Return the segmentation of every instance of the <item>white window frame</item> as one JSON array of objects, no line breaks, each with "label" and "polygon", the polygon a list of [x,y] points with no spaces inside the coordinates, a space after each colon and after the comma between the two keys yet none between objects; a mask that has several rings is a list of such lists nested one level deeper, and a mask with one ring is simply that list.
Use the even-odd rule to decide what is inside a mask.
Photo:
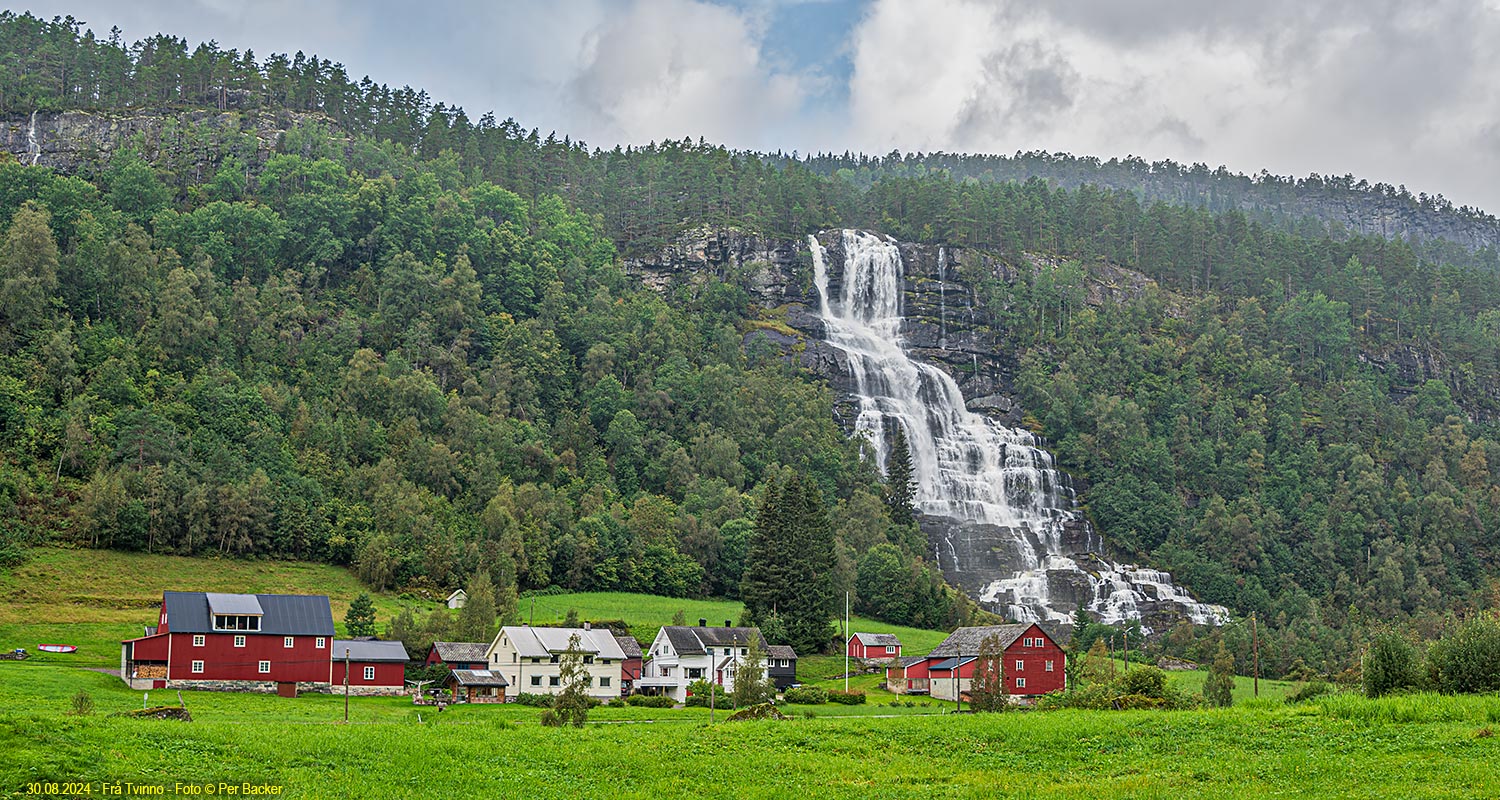
[{"label": "white window frame", "polygon": [[285,636],[283,640],[284,648],[294,648],[295,637],[291,636]]},{"label": "white window frame", "polygon": [[884,647],[887,654],[892,654],[896,653],[896,647],[894,646],[888,645]]},{"label": "white window frame", "polygon": [[204,660],[193,660],[191,663],[191,672],[194,674],[202,674],[204,671]]},{"label": "white window frame", "polygon": [[375,666],[365,666],[363,669],[363,679],[367,681],[371,681],[375,680]]},{"label": "white window frame", "polygon": [[602,688],[609,688],[611,679],[607,676],[601,676],[599,679],[599,686]]},{"label": "white window frame", "polygon": [[258,663],[258,674],[269,674],[271,670],[271,662],[267,660],[260,660]]},{"label": "white window frame", "polygon": [[1045,672],[1054,672],[1054,661],[1049,660],[1045,662]]},{"label": "white window frame", "polygon": [[318,649],[324,649],[326,646],[326,637],[316,637],[315,642],[315,647]]},{"label": "white window frame", "polygon": [[1024,677],[1017,677],[1015,680],[1015,687],[1019,689],[1026,686]]},{"label": "white window frame", "polygon": [[246,637],[243,635],[235,635],[233,642],[233,646],[237,648],[244,648],[246,645]]},{"label": "white window frame", "polygon": [[1025,663],[1023,660],[1015,660],[1015,667],[1016,671],[1024,671]]},{"label": "white window frame", "polygon": [[206,643],[206,636],[203,634],[194,634],[192,640],[192,645],[195,647],[203,647]]}]

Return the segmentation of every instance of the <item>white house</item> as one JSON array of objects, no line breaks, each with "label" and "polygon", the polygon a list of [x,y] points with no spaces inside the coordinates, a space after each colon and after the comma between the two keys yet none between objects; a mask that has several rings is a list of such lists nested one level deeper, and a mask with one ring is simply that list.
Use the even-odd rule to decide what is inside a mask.
[{"label": "white house", "polygon": [[[750,637],[760,639],[763,654],[768,648],[758,628],[750,627],[724,627],[708,627],[705,620],[699,619],[699,627],[679,626],[666,626],[661,629],[646,653],[647,659],[637,686],[643,693],[662,694],[680,702],[686,700],[688,684],[701,679],[708,679],[726,687],[732,687],[736,670],[749,651]],[[778,654],[795,669],[795,654],[784,647],[785,653]],[[767,680],[773,679],[768,670]],[[766,665],[772,663],[768,655]]]},{"label": "white house", "polygon": [[446,599],[446,606],[450,609],[462,609],[466,603],[467,595],[465,590],[461,588],[453,591]]},{"label": "white house", "polygon": [[586,672],[590,673],[589,694],[603,701],[620,697],[621,664],[626,656],[609,629],[592,629],[586,622],[584,628],[551,628],[523,626],[503,626],[486,652],[490,671],[502,674],[508,683],[510,697],[520,693],[539,694],[556,694],[561,691],[560,662],[562,654],[568,650],[571,637],[577,634]]}]

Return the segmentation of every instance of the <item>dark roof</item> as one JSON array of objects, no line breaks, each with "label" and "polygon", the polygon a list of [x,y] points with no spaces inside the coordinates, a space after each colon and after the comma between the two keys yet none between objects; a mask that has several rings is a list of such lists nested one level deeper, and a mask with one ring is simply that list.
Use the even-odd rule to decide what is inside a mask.
[{"label": "dark roof", "polygon": [[961,660],[956,657],[948,658],[931,665],[928,670],[950,670],[957,666],[970,663],[977,660],[977,656],[963,656]]},{"label": "dark roof", "polygon": [[352,661],[369,662],[373,661],[392,662],[405,662],[410,659],[401,641],[349,640],[334,639],[332,656],[336,661],[345,658],[345,649],[349,651],[348,658]]},{"label": "dark roof", "polygon": [[766,648],[767,657],[771,658],[797,660],[798,656],[792,647],[788,645],[771,645]]},{"label": "dark roof", "polygon": [[641,658],[643,654],[639,642],[632,636],[615,634],[614,636],[624,654],[627,659],[636,658]]},{"label": "dark roof", "polygon": [[489,645],[485,643],[469,642],[434,642],[432,646],[437,652],[439,658],[445,663],[458,662],[487,662]]},{"label": "dark roof", "polygon": [[983,642],[990,637],[996,637],[1002,650],[1007,648],[1034,626],[1031,622],[992,626],[958,628],[928,654],[934,657],[947,657],[962,654],[977,654]]},{"label": "dark roof", "polygon": [[680,655],[692,655],[703,654],[706,647],[747,646],[752,635],[765,641],[758,628],[750,627],[664,626],[662,630],[665,631],[673,650]]},{"label": "dark roof", "polygon": [[[334,636],[334,625],[328,596],[318,595],[285,595],[259,594],[253,596],[262,610],[259,633],[273,635],[311,635]],[[174,633],[213,633],[208,596],[203,592],[182,592],[166,591],[163,598],[167,614],[167,628]],[[258,633],[250,631],[237,633]]]},{"label": "dark roof", "polygon": [[899,647],[901,643],[899,639],[896,635],[887,633],[869,633],[855,632],[851,636],[860,640],[863,645],[868,646],[895,646]]},{"label": "dark roof", "polygon": [[928,656],[904,656],[899,659],[898,663],[899,667],[903,669],[926,660]]},{"label": "dark roof", "polygon": [[694,632],[694,628],[683,626],[665,626],[663,629],[674,652],[680,655],[698,655],[706,652],[703,644]]},{"label": "dark roof", "polygon": [[509,685],[507,681],[501,673],[488,670],[455,670],[451,673],[453,681],[463,686],[484,686],[505,687]]}]

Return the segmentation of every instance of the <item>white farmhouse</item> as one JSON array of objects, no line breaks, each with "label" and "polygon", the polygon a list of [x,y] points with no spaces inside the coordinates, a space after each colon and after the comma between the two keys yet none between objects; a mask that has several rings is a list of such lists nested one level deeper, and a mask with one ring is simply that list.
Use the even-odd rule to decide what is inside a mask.
[{"label": "white farmhouse", "polygon": [[[636,687],[644,693],[666,695],[679,702],[686,700],[688,685],[697,680],[708,679],[727,688],[732,687],[736,670],[749,653],[751,636],[760,639],[763,655],[768,648],[757,627],[730,627],[708,627],[700,618],[698,627],[680,626],[666,626],[661,629],[646,653],[647,661]],[[780,648],[785,652],[778,654],[794,668],[795,657],[790,648]],[[768,654],[766,665],[772,663]],[[773,680],[768,670],[767,680]]]},{"label": "white farmhouse", "polygon": [[551,628],[523,626],[503,626],[487,650],[487,657],[490,671],[502,674],[509,685],[509,696],[522,693],[537,694],[558,694],[562,689],[560,675],[560,658],[568,650],[571,637],[577,634],[585,666],[590,676],[589,695],[602,700],[620,697],[621,665],[626,656],[609,629],[592,629],[586,622],[584,628]]}]

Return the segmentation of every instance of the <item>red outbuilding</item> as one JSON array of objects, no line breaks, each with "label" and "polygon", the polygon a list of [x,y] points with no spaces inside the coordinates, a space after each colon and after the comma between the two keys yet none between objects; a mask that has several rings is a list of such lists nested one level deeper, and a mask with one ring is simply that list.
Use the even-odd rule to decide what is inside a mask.
[{"label": "red outbuilding", "polygon": [[487,655],[489,644],[470,642],[434,642],[430,649],[425,662],[425,666],[445,665],[450,670],[484,670],[488,668]]},{"label": "red outbuilding", "polygon": [[846,643],[847,655],[851,658],[875,661],[895,661],[901,657],[901,644],[897,635],[885,633],[864,633],[856,632],[851,635]]},{"label": "red outbuilding", "polygon": [[888,691],[897,694],[927,694],[929,690],[929,667],[931,662],[923,655],[913,657],[903,657],[887,667],[886,674],[887,678],[886,682]]},{"label": "red outbuilding", "polygon": [[641,678],[643,666],[643,653],[639,642],[631,635],[614,634],[614,637],[625,657],[621,662],[621,672],[620,687],[622,696],[628,696]]},{"label": "red outbuilding", "polygon": [[935,699],[954,700],[962,694],[966,700],[977,663],[979,652],[985,641],[994,637],[1003,653],[1003,673],[1007,690],[1012,697],[1027,699],[1065,688],[1065,652],[1040,625],[1033,623],[959,628],[926,657],[930,693]]},{"label": "red outbuilding", "polygon": [[335,691],[344,692],[346,664],[350,694],[377,695],[400,694],[404,688],[404,676],[408,655],[400,641],[352,640],[334,640],[331,682]]}]

